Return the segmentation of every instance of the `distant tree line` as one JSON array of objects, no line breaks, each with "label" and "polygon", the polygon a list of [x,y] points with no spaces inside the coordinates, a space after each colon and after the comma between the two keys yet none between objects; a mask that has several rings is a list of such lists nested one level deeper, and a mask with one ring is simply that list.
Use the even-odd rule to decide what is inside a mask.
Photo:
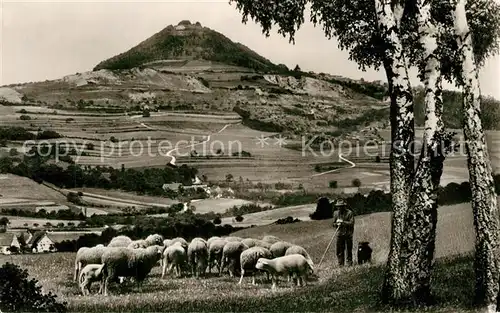
[{"label": "distant tree line", "polygon": [[125,235],[135,239],[145,238],[150,234],[157,233],[167,238],[182,237],[188,240],[198,237],[224,236],[243,228],[227,225],[217,226],[211,221],[204,216],[188,212],[165,218],[156,218],[143,216],[139,217],[129,217],[134,223],[118,231],[110,227],[105,229],[101,235],[93,234],[87,234],[80,237],[76,240],[59,242],[55,244],[56,249],[61,252],[70,251],[76,251],[81,247],[87,247],[102,244],[106,245],[112,238],[118,235]]},{"label": "distant tree line", "polygon": [[[386,212],[391,211],[391,195],[380,190],[373,190],[366,196],[358,193],[349,197],[343,198],[356,215],[360,215],[378,212]],[[460,184],[452,182],[444,187],[439,187],[438,196],[438,203],[440,206],[447,205],[451,205],[469,202],[471,201],[471,190],[469,182],[464,182]],[[316,211],[310,214],[310,218],[316,220],[332,218],[333,207],[329,202],[339,197],[338,195],[336,196],[328,197],[322,196],[317,202]],[[500,195],[500,173],[494,176],[496,193]]]},{"label": "distant tree line", "polygon": [[[30,178],[40,183],[44,181],[61,188],[73,188],[82,187],[112,189],[119,189],[144,194],[170,196],[177,196],[177,191],[166,191],[162,189],[163,184],[180,182],[185,185],[192,185],[192,180],[198,173],[197,169],[184,165],[176,168],[166,167],[158,169],[148,169],[142,170],[120,168],[116,169],[111,167],[99,166],[93,167],[74,164],[69,155],[59,157],[59,161],[65,161],[70,164],[64,167],[46,161],[55,157],[57,149],[65,149],[60,146],[45,146],[40,149],[31,148],[31,156],[25,156],[21,159],[8,157],[0,158],[0,172],[13,174]],[[187,193],[195,193],[198,197],[199,190],[187,191]],[[61,154],[67,154],[60,150]]]}]

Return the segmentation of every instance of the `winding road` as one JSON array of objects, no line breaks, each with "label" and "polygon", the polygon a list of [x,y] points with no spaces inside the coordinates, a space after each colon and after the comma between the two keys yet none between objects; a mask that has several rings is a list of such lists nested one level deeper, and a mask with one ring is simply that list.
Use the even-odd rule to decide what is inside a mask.
[{"label": "winding road", "polygon": [[[176,157],[171,154],[181,149],[188,148],[192,148],[198,145],[200,145],[210,141],[212,134],[218,134],[222,132],[233,124],[226,124],[225,126],[215,133],[209,134],[211,135],[206,136],[205,140],[200,142],[186,145],[182,147],[178,147],[168,151],[166,155],[172,159],[168,163],[172,165],[176,165]],[[332,170],[314,174],[310,177],[315,177],[336,172],[343,169],[356,167],[355,163],[349,160],[339,153],[339,160],[343,161],[351,165],[349,167],[339,168]],[[176,116],[187,116],[206,117],[206,115],[198,114],[171,113],[157,113],[150,116],[165,116],[169,115]],[[154,129],[154,128],[140,121],[140,125],[148,129]],[[143,117],[142,115],[131,115],[129,119],[135,119]]]},{"label": "winding road", "polygon": [[[318,173],[311,175],[311,177],[315,177],[335,172],[346,168],[338,168],[329,171]],[[340,154],[338,155],[340,160],[346,162],[350,164],[350,167],[347,168],[353,168],[357,165],[355,163],[347,159]]]},{"label": "winding road", "polygon": [[172,155],[172,153],[182,148],[193,148],[193,147],[207,142],[210,141],[212,135],[215,134],[221,133],[223,131],[228,127],[232,125],[233,124],[226,124],[224,127],[217,132],[207,136],[205,140],[198,143],[194,143],[190,145],[189,144],[183,147],[178,147],[171,150],[167,152],[167,156],[171,157],[169,164],[174,165],[175,165],[176,160],[175,156]]}]

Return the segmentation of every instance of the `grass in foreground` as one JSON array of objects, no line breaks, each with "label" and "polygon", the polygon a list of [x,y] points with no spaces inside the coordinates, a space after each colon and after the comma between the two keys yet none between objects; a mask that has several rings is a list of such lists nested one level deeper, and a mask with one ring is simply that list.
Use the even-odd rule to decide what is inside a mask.
[{"label": "grass in foreground", "polygon": [[[110,290],[114,295],[107,298],[95,295],[87,297],[80,296],[77,286],[71,279],[74,254],[57,253],[59,254],[23,255],[3,258],[0,263],[10,261],[28,269],[30,275],[40,280],[45,292],[54,291],[61,300],[68,302],[70,311],[81,312],[137,312],[142,311],[157,312],[161,311],[190,312],[249,312],[253,311],[268,312],[308,311],[351,312],[388,312],[393,310],[378,305],[378,295],[383,279],[383,266],[365,267],[354,267],[347,270],[334,270],[331,264],[325,264],[318,272],[319,280],[310,282],[306,288],[294,288],[282,279],[279,291],[274,293],[270,290],[270,284],[259,281],[259,286],[252,286],[248,278],[241,287],[237,285],[238,278],[230,278],[226,275],[222,277],[211,277],[198,280],[190,277],[178,279],[170,278],[163,280],[159,277],[160,271],[158,267],[154,269],[151,275],[140,288],[132,283],[122,288],[114,287]],[[436,262],[433,289],[439,304],[425,309],[430,312],[474,312],[471,303],[474,282],[471,256],[464,256],[451,259],[443,259]],[[424,308],[420,308],[412,311],[421,312]]]}]

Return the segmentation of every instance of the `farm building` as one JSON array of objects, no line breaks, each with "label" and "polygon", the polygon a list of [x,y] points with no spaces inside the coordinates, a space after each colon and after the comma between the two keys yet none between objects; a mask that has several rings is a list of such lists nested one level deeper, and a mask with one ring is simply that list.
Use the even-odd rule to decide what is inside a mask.
[{"label": "farm building", "polygon": [[0,234],[0,253],[8,255],[12,253],[13,248],[19,251],[31,237],[31,234],[24,232],[25,233],[17,232],[8,232]]},{"label": "farm building", "polygon": [[47,235],[48,234],[44,231],[36,231],[32,236],[26,243],[28,247],[33,253],[54,252],[55,252],[55,248],[54,243]]}]

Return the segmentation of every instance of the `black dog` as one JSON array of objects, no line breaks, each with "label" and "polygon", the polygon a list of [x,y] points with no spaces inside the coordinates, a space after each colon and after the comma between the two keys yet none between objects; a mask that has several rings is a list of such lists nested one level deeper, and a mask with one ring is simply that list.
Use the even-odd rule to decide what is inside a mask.
[{"label": "black dog", "polygon": [[358,250],[357,255],[358,265],[360,265],[366,263],[371,263],[372,248],[369,246],[369,242],[364,241],[366,242],[359,242],[358,245]]}]

